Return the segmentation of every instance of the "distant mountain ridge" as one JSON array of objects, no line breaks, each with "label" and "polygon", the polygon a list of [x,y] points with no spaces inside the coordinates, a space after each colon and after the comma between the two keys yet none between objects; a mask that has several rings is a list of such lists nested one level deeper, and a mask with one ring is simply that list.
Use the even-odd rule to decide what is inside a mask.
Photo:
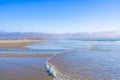
[{"label": "distant mountain ridge", "polygon": [[0,32],[0,39],[72,39],[87,40],[120,40],[120,32],[101,32],[87,33],[88,32],[84,33],[80,32],[82,33],[75,33],[71,34],[73,33],[59,34],[55,34],[41,33],[35,32],[37,33],[33,32],[26,33],[14,32],[13,33],[7,32]]}]

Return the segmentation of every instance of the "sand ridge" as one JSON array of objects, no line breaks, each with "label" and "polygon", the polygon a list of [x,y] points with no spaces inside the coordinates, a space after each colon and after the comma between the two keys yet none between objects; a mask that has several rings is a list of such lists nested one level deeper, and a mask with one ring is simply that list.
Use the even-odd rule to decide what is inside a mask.
[{"label": "sand ridge", "polygon": [[50,57],[54,55],[52,54],[11,54],[13,53],[9,54],[8,53],[6,54],[0,54],[0,57]]},{"label": "sand ridge", "polygon": [[0,40],[0,48],[26,48],[24,47],[33,43],[44,41],[45,40],[36,40],[28,39],[30,40],[26,39],[24,40]]}]

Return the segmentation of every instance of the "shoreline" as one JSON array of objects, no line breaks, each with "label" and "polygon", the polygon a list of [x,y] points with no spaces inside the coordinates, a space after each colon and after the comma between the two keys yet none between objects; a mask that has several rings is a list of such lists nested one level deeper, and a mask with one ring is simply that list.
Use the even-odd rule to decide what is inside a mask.
[{"label": "shoreline", "polygon": [[[119,66],[120,58],[119,56],[120,54],[119,52],[115,52],[114,55],[112,51],[111,52],[91,51],[73,51],[75,52],[70,52],[57,54],[57,55],[47,60],[46,65],[46,69],[48,73],[51,76],[56,80],[60,79],[61,80],[67,80],[65,79],[70,80],[70,79],[73,80],[80,80],[78,79],[85,80],[93,80],[97,79],[104,80],[102,79],[107,80],[113,80],[111,79],[119,80],[120,78],[119,76],[115,76],[118,75],[120,75],[119,68],[115,66]],[[67,75],[64,75],[65,74]]]},{"label": "shoreline", "polygon": [[[19,54],[11,53],[1,53],[0,56],[0,64],[1,64],[0,68],[1,74],[0,72],[1,76],[0,74],[0,80],[2,79],[9,80],[16,80],[20,79],[21,80],[52,80],[52,77],[48,76],[46,73],[45,68],[45,64],[46,60],[52,56],[54,55],[50,53],[48,54],[43,54],[45,53],[40,54],[36,53],[24,53],[20,54],[19,52]],[[12,49],[16,48],[21,49],[26,49],[26,47],[24,46],[30,45],[34,43],[46,41],[47,40],[36,40],[26,39],[24,40],[0,40],[0,48],[4,48],[8,49],[6,48]]]}]

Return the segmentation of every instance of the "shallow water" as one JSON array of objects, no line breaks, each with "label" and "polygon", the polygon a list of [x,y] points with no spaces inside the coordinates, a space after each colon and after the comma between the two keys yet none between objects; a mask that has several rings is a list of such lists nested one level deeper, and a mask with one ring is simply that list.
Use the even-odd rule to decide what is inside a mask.
[{"label": "shallow water", "polygon": [[53,57],[46,62],[47,70],[48,74],[52,75],[54,78],[54,80],[120,80],[120,42],[118,41],[86,41],[80,42],[82,41],[76,43],[81,45],[85,46],[83,47],[82,48],[78,46],[75,50],[75,47],[74,50],[69,50],[66,52],[58,54]]},{"label": "shallow water", "polygon": [[39,53],[37,54],[43,53],[41,54],[45,53],[49,53],[56,54],[68,51],[77,50],[89,49],[90,51],[90,49],[93,50],[93,49],[96,50],[94,49],[99,50],[104,50],[102,51],[107,50],[107,51],[109,50],[120,51],[119,49],[120,47],[120,41],[88,41],[72,40],[48,40],[50,41],[40,42],[26,46],[26,49],[17,49],[13,48],[13,49],[0,48],[0,54],[7,53],[14,53],[16,54],[21,53],[19,54],[26,53]]},{"label": "shallow water", "polygon": [[118,52],[115,53],[111,52],[95,51],[73,51],[75,52],[70,52],[59,54],[53,57],[49,60],[48,60],[47,64],[47,68],[52,75],[54,76],[55,80],[120,80],[120,53]]},{"label": "shallow water", "polygon": [[52,51],[56,50],[60,50],[61,51],[57,51],[60,53],[66,51],[74,50],[78,50],[81,49],[79,50],[83,49],[81,50],[86,49],[90,49],[88,50],[92,49],[90,50],[94,49],[99,50],[115,50],[120,51],[119,49],[120,47],[120,41],[88,41],[74,40],[49,40],[51,41],[42,42],[27,46],[27,48],[31,49],[35,49],[48,50],[54,50]]},{"label": "shallow water", "polygon": [[46,54],[51,53],[52,54],[56,54],[60,52],[64,51],[66,50],[59,50],[53,49],[55,50],[47,49],[0,49],[0,54],[8,53],[21,54],[25,54],[23,53],[27,54],[31,53],[30,54],[38,53],[36,54],[44,54],[42,53]]},{"label": "shallow water", "polygon": [[[15,54],[21,53],[19,54],[25,53],[29,54],[34,53],[39,53],[37,54],[44,53],[49,53],[58,54],[48,60],[47,65],[47,72],[51,73],[54,76],[55,80],[120,80],[120,57],[120,41],[90,41],[70,40],[51,40],[49,41],[37,43],[30,45],[26,46],[26,49],[0,49],[0,54],[9,53],[17,53]],[[30,58],[0,58],[0,67],[1,71],[0,76],[1,80],[15,80],[21,78],[20,80],[34,80],[39,79],[46,80],[44,76],[42,76],[45,72],[42,75],[41,70],[45,71],[43,67],[41,68],[41,66],[44,65],[45,61],[49,58],[46,59]],[[43,65],[41,65],[41,61],[43,61],[42,64]],[[33,77],[31,79],[31,76],[35,76]],[[21,77],[19,76],[20,74],[21,76]],[[40,76],[42,77],[37,77]],[[36,62],[37,60],[37,64]],[[31,71],[32,69],[32,73]],[[37,74],[36,72],[37,70]],[[12,75],[11,73],[12,71]]]}]

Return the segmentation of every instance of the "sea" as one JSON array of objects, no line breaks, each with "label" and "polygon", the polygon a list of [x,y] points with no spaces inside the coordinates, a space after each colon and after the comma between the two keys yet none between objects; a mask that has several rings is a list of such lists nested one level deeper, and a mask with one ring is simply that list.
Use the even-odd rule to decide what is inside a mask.
[{"label": "sea", "polygon": [[87,51],[87,49],[91,50],[95,49],[93,50],[101,50],[110,51],[108,50],[116,51],[120,51],[120,41],[89,41],[73,40],[50,40],[48,41],[35,43],[30,45],[25,46],[25,49],[11,48],[13,49],[5,48],[0,48],[0,54],[9,53],[13,53],[17,54],[21,53],[20,54],[24,53],[28,54],[31,53],[35,54],[34,53],[42,54],[40,53],[44,54],[42,53],[46,54],[49,53],[56,54],[68,51],[77,50],[81,50],[86,49]]},{"label": "sea", "polygon": [[[0,48],[0,54],[9,53],[21,54],[25,53],[27,54],[31,53],[40,54],[54,54],[54,56],[47,60],[46,63],[46,73],[54,78],[54,80],[120,80],[120,41],[91,41],[73,40],[47,40],[49,41],[40,42],[25,46],[27,48],[23,49],[19,49],[13,48],[14,49],[4,48]],[[63,54],[66,53],[68,54]]]}]

